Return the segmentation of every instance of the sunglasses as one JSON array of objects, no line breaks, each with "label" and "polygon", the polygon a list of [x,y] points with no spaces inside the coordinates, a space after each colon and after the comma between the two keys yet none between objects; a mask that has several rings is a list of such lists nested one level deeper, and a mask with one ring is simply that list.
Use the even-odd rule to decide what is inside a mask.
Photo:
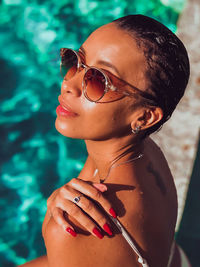
[{"label": "sunglasses", "polygon": [[[82,87],[84,96],[91,102],[99,102],[103,97],[103,102],[109,102],[117,100],[122,98],[126,96],[136,96],[136,91],[143,97],[149,99],[153,97],[147,93],[142,91],[119,78],[107,71],[105,71],[99,68],[94,67],[90,67],[83,63],[80,54],[74,50],[66,48],[61,48],[60,53],[61,57],[60,70],[61,74],[65,81],[72,79],[77,73],[84,69],[85,71],[82,82]],[[128,85],[132,88],[135,90],[124,90],[123,87]]]}]

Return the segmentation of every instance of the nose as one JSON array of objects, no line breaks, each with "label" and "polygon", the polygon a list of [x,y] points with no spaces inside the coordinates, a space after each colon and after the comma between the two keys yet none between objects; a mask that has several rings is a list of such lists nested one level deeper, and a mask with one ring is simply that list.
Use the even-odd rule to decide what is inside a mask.
[{"label": "nose", "polygon": [[79,73],[74,76],[74,77],[69,80],[67,80],[64,78],[61,88],[61,93],[68,94],[72,94],[73,96],[80,97],[82,94],[82,80],[81,73]]}]

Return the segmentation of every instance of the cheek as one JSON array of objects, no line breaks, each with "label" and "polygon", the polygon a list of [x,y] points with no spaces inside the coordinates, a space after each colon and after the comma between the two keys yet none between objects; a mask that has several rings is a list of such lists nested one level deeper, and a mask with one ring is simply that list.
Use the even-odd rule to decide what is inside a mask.
[{"label": "cheek", "polygon": [[128,133],[130,129],[129,115],[130,111],[128,111],[128,103],[120,102],[122,101],[103,104],[99,104],[92,102],[87,101],[86,99],[82,99],[79,104],[80,106],[80,116],[73,118],[69,118],[67,119],[59,117],[56,119],[55,126],[58,132],[67,137],[83,139],[97,140],[101,140],[118,136],[118,137]]},{"label": "cheek", "polygon": [[94,136],[99,136],[99,138],[108,138],[115,137],[122,134],[130,128],[129,122],[127,117],[126,108],[123,107],[119,105],[114,105],[114,107],[108,104],[106,104],[98,107],[100,108],[95,110],[92,110],[86,114],[85,113],[85,118],[84,120],[87,126],[90,130],[90,134]]},{"label": "cheek", "polygon": [[114,125],[115,129],[120,131],[120,129],[123,130],[121,129],[127,128],[127,127],[129,124],[129,119],[127,111],[125,107],[120,107],[122,108],[118,107],[120,108],[116,110],[115,111],[112,115],[112,116],[111,120],[113,125]]}]

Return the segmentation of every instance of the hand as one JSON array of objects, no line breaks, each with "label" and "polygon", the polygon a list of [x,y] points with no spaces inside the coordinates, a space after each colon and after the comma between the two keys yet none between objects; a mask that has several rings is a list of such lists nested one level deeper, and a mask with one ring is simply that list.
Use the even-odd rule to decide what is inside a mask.
[{"label": "hand", "polygon": [[[103,238],[102,229],[112,236],[112,232],[106,216],[95,204],[94,200],[103,207],[106,212],[110,214],[114,217],[116,217],[116,213],[107,199],[103,196],[102,192],[107,191],[107,186],[103,184],[92,184],[77,178],[73,178],[72,180],[60,188],[54,191],[47,201],[47,211],[62,228],[73,236],[75,237],[76,233],[73,227],[65,220],[64,215],[64,211],[69,215],[74,218],[87,230],[97,237],[101,239]],[[96,225],[98,224],[101,228],[101,229]],[[75,201],[77,197],[77,203]],[[93,218],[93,220],[90,219]]]}]

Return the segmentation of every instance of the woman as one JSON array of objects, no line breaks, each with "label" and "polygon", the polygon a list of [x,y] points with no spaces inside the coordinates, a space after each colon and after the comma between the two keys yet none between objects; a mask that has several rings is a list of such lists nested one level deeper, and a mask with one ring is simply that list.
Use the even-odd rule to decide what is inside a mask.
[{"label": "woman", "polygon": [[78,177],[73,179],[67,184],[53,192],[47,202],[48,209],[44,220],[42,232],[48,254],[22,266],[42,266],[57,267],[96,266],[112,267],[125,266],[147,266],[160,267],[169,266],[176,267],[183,266],[178,248],[173,241],[177,214],[177,197],[172,175],[163,154],[157,145],[150,139],[149,135],[159,129],[169,118],[184,93],[189,77],[189,63],[187,53],[181,41],[168,29],[157,21],[142,15],[129,15],[101,27],[92,33],[77,52],[66,48],[61,49],[61,71],[64,78],[59,99],[60,104],[57,109],[56,130],[67,137],[84,139],[87,147],[88,157],[82,170]]}]

